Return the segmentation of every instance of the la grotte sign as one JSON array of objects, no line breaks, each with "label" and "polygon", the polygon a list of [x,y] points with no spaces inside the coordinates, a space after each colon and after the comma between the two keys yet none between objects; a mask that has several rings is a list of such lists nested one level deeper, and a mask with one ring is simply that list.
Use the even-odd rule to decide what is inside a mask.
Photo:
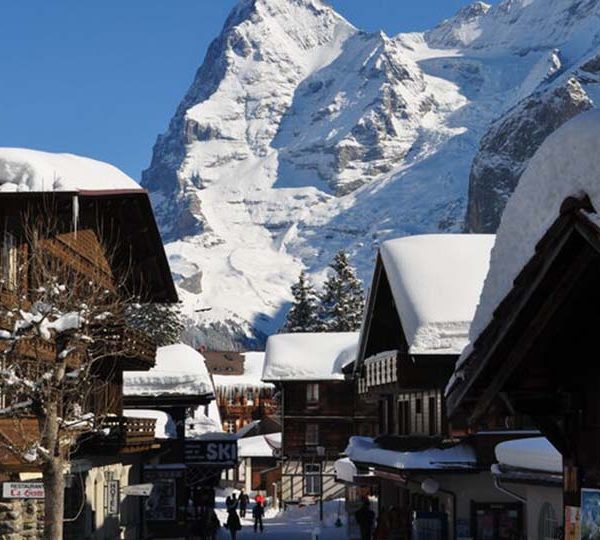
[{"label": "la grotte sign", "polygon": [[4,482],[2,488],[2,496],[6,499],[44,499],[45,496],[43,483],[39,482]]},{"label": "la grotte sign", "polygon": [[185,463],[189,465],[208,465],[231,466],[236,465],[238,460],[237,453],[237,440],[186,440],[185,447]]}]

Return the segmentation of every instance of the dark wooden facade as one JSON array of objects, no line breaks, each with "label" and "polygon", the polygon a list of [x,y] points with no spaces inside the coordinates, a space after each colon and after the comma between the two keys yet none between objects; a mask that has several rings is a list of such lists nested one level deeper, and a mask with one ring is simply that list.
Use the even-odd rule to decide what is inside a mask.
[{"label": "dark wooden facade", "polygon": [[600,230],[590,215],[596,212],[585,196],[581,200],[568,199],[563,203],[561,214],[538,243],[534,254],[515,280],[512,289],[496,309],[492,320],[474,343],[473,350],[462,367],[462,375],[451,388],[448,400],[451,414],[467,415],[472,425],[483,424],[488,416],[512,415],[516,412],[531,417],[543,433],[563,455],[564,469],[564,504],[569,507],[580,508],[582,488],[600,489],[600,400],[598,392],[600,369],[594,359],[597,349],[597,329],[594,314],[600,301],[600,288],[597,276],[600,271]]},{"label": "dark wooden facade", "polygon": [[[140,294],[148,301],[171,302],[177,299],[171,276],[147,195],[143,190],[132,191],[32,193],[0,193],[0,271],[2,280],[0,286],[0,302],[5,309],[17,305],[17,296],[36,287],[27,268],[31,248],[24,230],[39,214],[53,225],[47,236],[37,237],[37,248],[49,259],[53,259],[86,279],[91,279],[117,294]],[[156,347],[148,337],[125,324],[119,327],[106,328],[107,332],[120,337],[119,353],[109,354],[95,367],[100,384],[91,392],[88,410],[111,415],[112,425],[107,426],[109,437],[99,437],[93,442],[88,434],[77,452],[112,453],[148,450],[154,445],[153,421],[122,418],[122,370],[148,370],[154,363]],[[23,357],[51,362],[56,358],[55,344],[41,340],[19,345]],[[0,469],[7,472],[31,468],[5,451],[0,460]],[[9,438],[14,435],[14,418],[0,418],[0,434]],[[81,359],[75,354],[69,357],[68,368],[76,369]],[[21,426],[30,426],[34,436],[36,421],[24,419]],[[10,329],[10,321],[0,319],[0,328]],[[1,398],[5,405],[10,395]]]}]

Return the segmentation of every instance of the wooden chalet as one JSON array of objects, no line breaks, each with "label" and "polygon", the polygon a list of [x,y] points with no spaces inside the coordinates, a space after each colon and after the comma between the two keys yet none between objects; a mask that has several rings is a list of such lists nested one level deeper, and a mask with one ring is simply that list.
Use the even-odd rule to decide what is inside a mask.
[{"label": "wooden chalet", "polygon": [[597,390],[600,374],[595,363],[590,360],[597,348],[593,314],[600,296],[596,275],[600,267],[600,233],[595,216],[595,211],[588,198],[565,199],[559,216],[537,244],[535,252],[516,278],[513,287],[496,308],[492,319],[475,341],[449,391],[448,401],[451,414],[467,416],[473,426],[486,422],[489,416],[511,416],[517,413],[529,416],[562,455],[564,462],[564,500],[567,529],[576,527],[587,490],[600,490],[600,425],[597,421],[600,404]]},{"label": "wooden chalet", "polygon": [[[139,188],[83,191],[0,191],[0,275],[0,303],[5,309],[17,305],[17,290],[21,294],[31,288],[27,267],[31,247],[24,232],[31,216],[46,215],[55,225],[46,237],[38,238],[38,247],[49,260],[57,260],[82,275],[100,279],[108,291],[126,296],[140,293],[146,302],[175,302],[177,297],[165,254],[147,193]],[[119,354],[109,354],[95,366],[102,382],[91,396],[90,412],[101,411],[106,417],[100,433],[83,437],[74,452],[67,478],[65,498],[66,538],[115,538],[124,526],[133,537],[140,532],[138,501],[126,501],[121,489],[139,480],[141,454],[155,448],[154,421],[143,418],[123,417],[122,374],[124,370],[148,370],[154,365],[156,346],[146,335],[128,326],[125,320],[121,326],[109,329],[120,336],[123,346]],[[3,449],[0,453],[0,480],[15,481],[39,477],[39,469]],[[37,422],[25,419],[17,424],[11,412],[0,414],[0,436],[5,442],[37,435]],[[38,345],[35,352],[24,345],[19,352],[26,358],[54,361],[55,354],[53,342]],[[1,319],[0,328],[9,329],[10,321]],[[8,406],[9,396],[1,396],[2,406]],[[6,500],[4,505],[17,505],[22,501]],[[15,530],[29,525],[14,522]],[[75,356],[69,369],[78,368]]]},{"label": "wooden chalet", "polygon": [[285,506],[308,501],[334,499],[342,493],[343,488],[335,482],[334,464],[346,447],[349,436],[357,430],[370,434],[376,418],[373,409],[362,407],[353,391],[353,382],[345,377],[344,368],[350,367],[355,357],[359,333],[301,334],[279,334],[270,337],[267,343],[265,366],[263,380],[276,383],[280,392],[282,433],[281,464],[282,470],[281,499]]},{"label": "wooden chalet", "polygon": [[272,418],[278,414],[278,407],[274,385],[261,380],[264,363],[264,352],[213,352],[203,352],[206,359],[207,366],[213,377],[217,402],[224,431],[230,433],[236,433],[255,422]]},{"label": "wooden chalet", "polygon": [[214,491],[224,470],[238,466],[236,438],[222,432],[220,419],[212,417],[210,409],[216,409],[213,383],[202,354],[187,345],[176,344],[158,348],[156,367],[146,373],[130,372],[125,373],[125,403],[134,415],[136,409],[162,411],[175,427],[175,434],[162,443],[160,455],[149,455],[143,466],[143,483],[154,485],[145,508],[145,518],[148,534],[155,538],[169,538],[188,535],[191,531],[199,530],[200,525],[197,521],[200,507],[214,504]]},{"label": "wooden chalet", "polygon": [[[448,419],[444,391],[459,356],[467,341],[468,332],[487,270],[494,237],[490,235],[425,235],[388,241],[383,244],[378,257],[354,370],[357,393],[366,401],[377,405],[379,419],[377,437],[353,436],[346,451],[348,458],[338,464],[339,479],[346,483],[347,510],[351,518],[364,496],[373,495],[378,499],[378,511],[387,511],[392,525],[392,539],[425,538],[444,539],[481,537],[477,531],[491,523],[490,538],[510,537],[495,535],[493,522],[502,521],[506,534],[519,535],[522,530],[522,504],[495,488],[490,472],[496,444],[508,438],[517,438],[523,435],[494,430],[470,437],[463,418]],[[358,532],[352,517],[349,521],[350,537]]]}]

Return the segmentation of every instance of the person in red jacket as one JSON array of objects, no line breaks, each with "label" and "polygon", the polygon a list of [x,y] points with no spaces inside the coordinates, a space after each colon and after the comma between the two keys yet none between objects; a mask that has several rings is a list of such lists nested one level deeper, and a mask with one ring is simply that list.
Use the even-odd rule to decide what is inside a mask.
[{"label": "person in red jacket", "polygon": [[256,503],[260,503],[264,508],[265,504],[265,497],[260,493],[262,492],[258,491],[256,497],[255,496],[255,501]]}]

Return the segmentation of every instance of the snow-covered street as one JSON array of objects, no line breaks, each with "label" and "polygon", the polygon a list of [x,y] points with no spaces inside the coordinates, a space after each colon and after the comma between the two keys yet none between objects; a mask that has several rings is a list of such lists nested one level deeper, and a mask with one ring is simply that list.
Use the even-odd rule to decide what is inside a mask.
[{"label": "snow-covered street", "polygon": [[[319,540],[338,540],[346,537],[345,522],[341,528],[335,526],[339,510],[343,513],[343,509],[339,501],[330,501],[325,503],[324,510],[324,520],[322,525],[319,524],[319,510],[318,506],[295,508],[279,512],[274,509],[267,509],[264,521],[264,533],[254,532],[251,511],[248,511],[247,516],[242,519],[242,529],[237,536],[238,540],[255,538],[295,540],[304,540],[312,538],[316,529],[320,529]],[[222,524],[227,520],[224,497],[217,497],[216,504],[216,512]],[[230,537],[226,529],[222,527],[218,538],[224,540]],[[344,516],[340,515],[343,521]]]}]

